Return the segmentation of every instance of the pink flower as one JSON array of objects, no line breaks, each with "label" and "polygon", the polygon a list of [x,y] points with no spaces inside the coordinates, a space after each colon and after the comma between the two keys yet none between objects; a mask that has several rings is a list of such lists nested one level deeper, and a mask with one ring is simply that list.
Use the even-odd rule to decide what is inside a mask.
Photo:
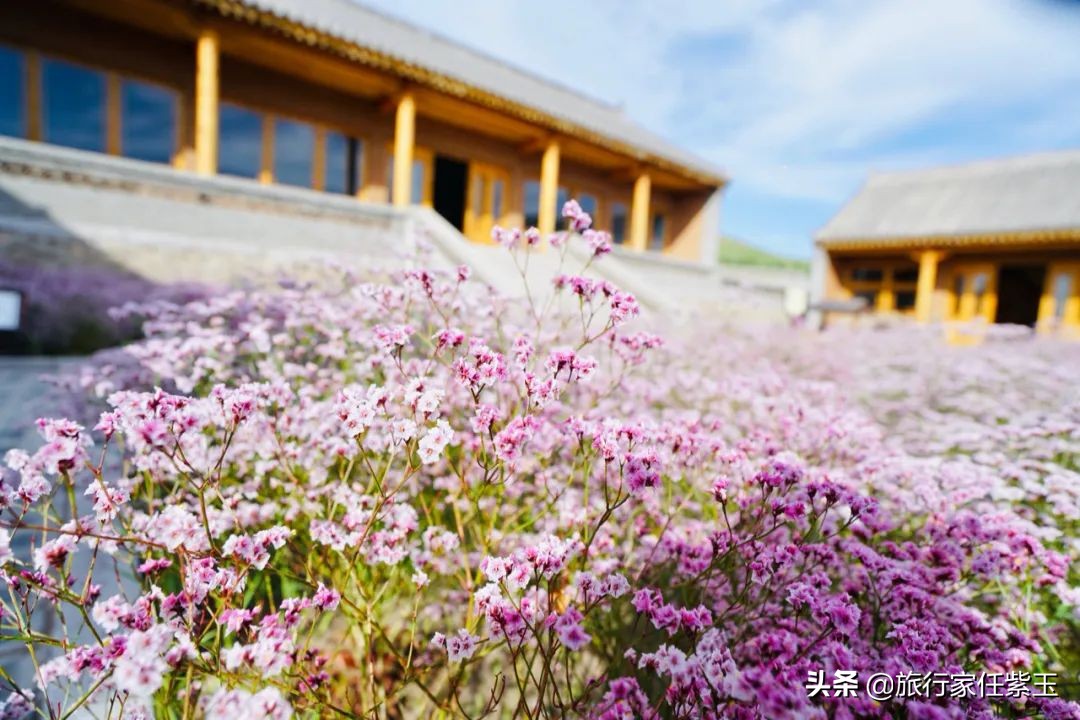
[{"label": "pink flower", "polygon": [[341,597],[337,591],[326,587],[320,583],[315,594],[312,599],[313,605],[318,608],[325,611],[333,611],[338,607]]},{"label": "pink flower", "polygon": [[512,249],[517,245],[521,238],[521,231],[518,229],[505,229],[497,225],[492,228],[491,234],[491,238],[494,243],[502,246],[508,249]]},{"label": "pink flower", "polygon": [[554,627],[561,643],[570,650],[575,651],[580,649],[590,642],[591,636],[586,633],[581,625],[583,618],[580,612],[575,607],[571,607],[555,621]]},{"label": "pink flower", "polygon": [[459,662],[470,659],[476,651],[478,638],[470,634],[461,628],[456,635],[452,636],[447,639],[447,651],[450,662]]},{"label": "pink flower", "polygon": [[453,431],[445,420],[439,420],[435,426],[429,429],[420,440],[418,450],[421,461],[425,464],[432,464],[440,458],[445,448],[453,439]]}]

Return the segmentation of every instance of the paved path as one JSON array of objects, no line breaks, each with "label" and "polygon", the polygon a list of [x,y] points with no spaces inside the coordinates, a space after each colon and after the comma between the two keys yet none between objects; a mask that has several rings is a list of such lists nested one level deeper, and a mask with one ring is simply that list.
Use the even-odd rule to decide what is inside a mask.
[{"label": "paved path", "polygon": [[[59,392],[41,376],[56,373],[74,361],[66,358],[32,357],[0,357],[0,461],[11,448],[20,448],[32,452],[40,446],[41,439],[33,422],[38,418],[59,415],[61,405]],[[24,687],[31,686],[32,668],[23,645],[0,643],[0,664]],[[25,556],[30,550],[21,542],[15,542],[13,549],[18,555]],[[51,618],[41,617],[46,626],[51,622]],[[0,697],[7,696],[5,690],[0,692]]]},{"label": "paved path", "polygon": [[33,422],[39,417],[56,415],[61,405],[58,393],[41,376],[58,373],[64,366],[78,361],[66,358],[36,357],[0,357],[0,457],[12,448],[36,449],[40,439]]}]

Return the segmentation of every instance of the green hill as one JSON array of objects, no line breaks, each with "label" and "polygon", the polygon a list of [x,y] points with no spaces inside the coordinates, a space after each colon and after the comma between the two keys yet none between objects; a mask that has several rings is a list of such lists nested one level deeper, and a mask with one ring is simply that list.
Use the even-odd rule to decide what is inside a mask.
[{"label": "green hill", "polygon": [[734,238],[725,236],[721,238],[719,246],[718,259],[721,264],[759,266],[794,269],[808,271],[810,266],[808,261],[784,257],[764,250]]}]

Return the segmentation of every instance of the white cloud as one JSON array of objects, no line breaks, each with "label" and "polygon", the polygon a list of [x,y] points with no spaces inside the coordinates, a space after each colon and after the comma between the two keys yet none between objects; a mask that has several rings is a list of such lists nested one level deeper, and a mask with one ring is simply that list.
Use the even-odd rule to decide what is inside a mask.
[{"label": "white cloud", "polygon": [[[461,0],[452,4],[421,0],[365,0],[375,6],[601,98],[623,103],[632,118],[726,168],[736,182],[776,197],[841,202],[870,168],[953,161],[978,153],[986,156],[1080,142],[1077,114],[1080,79],[1080,10],[1047,0],[756,0],[657,2],[650,0],[515,0]],[[905,151],[905,136],[959,115],[993,125],[1001,146],[979,148],[921,147]]]}]

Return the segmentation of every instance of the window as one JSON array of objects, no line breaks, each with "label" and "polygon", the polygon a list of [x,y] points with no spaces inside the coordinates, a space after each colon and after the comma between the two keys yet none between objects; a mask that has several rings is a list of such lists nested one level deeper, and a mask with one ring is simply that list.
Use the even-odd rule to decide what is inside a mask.
[{"label": "window", "polygon": [[[410,199],[410,204],[424,204],[426,200],[426,189],[428,185],[427,169],[429,164],[424,157],[414,157],[412,164]],[[387,184],[390,202],[393,202],[394,172],[394,158],[392,154],[388,161]],[[414,149],[414,154],[420,154],[419,149]]]},{"label": "window", "polygon": [[0,135],[23,137],[27,135],[25,102],[26,92],[26,66],[24,54],[12,49],[0,47]]},{"label": "window", "polygon": [[333,130],[326,134],[326,174],[324,186],[327,191],[352,195],[356,194],[362,183],[362,174],[364,151],[363,140],[346,136]]},{"label": "window", "polygon": [[598,209],[598,203],[596,197],[593,195],[585,193],[580,193],[577,199],[581,208],[593,218],[593,225],[595,226],[599,219],[597,215]]},{"label": "window", "polygon": [[276,183],[305,187],[312,187],[315,144],[315,129],[309,124],[282,118],[275,118],[274,125],[273,176]]},{"label": "window", "polygon": [[262,124],[261,116],[256,112],[222,102],[219,112],[219,152],[218,171],[222,174],[253,178],[257,177],[261,168]]},{"label": "window", "polygon": [[988,275],[985,273],[977,273],[972,280],[972,291],[975,296],[975,307],[974,312],[975,316],[981,315],[983,310],[983,304],[988,285]]},{"label": "window", "polygon": [[665,246],[666,236],[666,216],[660,213],[653,214],[652,232],[650,240],[650,249],[655,250],[661,250]]},{"label": "window", "polygon": [[627,217],[627,206],[621,202],[612,202],[611,233],[615,244],[623,244],[625,241]]},{"label": "window", "polygon": [[879,282],[883,280],[883,270],[879,268],[857,267],[851,271],[851,280],[859,282]]},{"label": "window", "polygon": [[422,158],[413,158],[412,169],[410,200],[411,204],[422,204],[425,200],[425,190],[427,183],[427,165]]},{"label": "window", "polygon": [[895,292],[895,309],[899,311],[904,311],[914,309],[916,302],[916,292],[908,290],[904,290]]},{"label": "window", "polygon": [[1055,280],[1053,288],[1054,306],[1054,316],[1056,320],[1060,321],[1065,318],[1066,305],[1072,289],[1072,275],[1066,271],[1058,274]]},{"label": "window", "polygon": [[495,179],[493,182],[492,209],[492,215],[497,223],[503,215],[504,189],[504,183],[502,179]]},{"label": "window", "polygon": [[526,227],[536,227],[539,222],[539,206],[540,182],[531,180],[524,183],[524,221]]},{"label": "window", "polygon": [[906,268],[896,269],[894,272],[894,282],[899,283],[917,283],[919,271],[917,267],[913,268]]},{"label": "window", "polygon": [[474,175],[472,196],[474,216],[479,217],[483,215],[484,204],[487,192],[487,184],[488,178],[485,173],[479,172]]},{"label": "window", "polygon": [[44,128],[44,139],[50,143],[81,149],[104,152],[106,143],[106,81],[103,73],[53,59],[44,59],[42,64]]},{"label": "window", "polygon": [[570,193],[568,189],[564,187],[558,187],[557,192],[555,213],[556,219],[556,228],[559,230],[566,230],[569,226],[568,221],[562,217],[562,210],[564,205],[570,198]]},{"label": "window", "polygon": [[131,80],[123,80],[122,87],[121,151],[123,155],[142,160],[165,163],[170,162],[175,149],[177,100],[174,93],[164,88]]}]

